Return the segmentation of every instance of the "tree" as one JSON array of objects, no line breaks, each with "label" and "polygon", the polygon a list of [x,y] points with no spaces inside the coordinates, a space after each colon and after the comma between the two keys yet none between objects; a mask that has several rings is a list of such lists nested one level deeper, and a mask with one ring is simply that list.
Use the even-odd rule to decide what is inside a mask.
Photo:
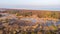
[{"label": "tree", "polygon": [[1,13],[0,16],[1,17],[2,17]]},{"label": "tree", "polygon": [[51,12],[51,17],[55,18],[59,18],[59,13],[57,12],[53,12],[52,14]]}]

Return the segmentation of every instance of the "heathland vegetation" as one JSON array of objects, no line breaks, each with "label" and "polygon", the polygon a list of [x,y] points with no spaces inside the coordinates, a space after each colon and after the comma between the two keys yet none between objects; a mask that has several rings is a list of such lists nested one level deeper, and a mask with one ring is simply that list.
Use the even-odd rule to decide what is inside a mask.
[{"label": "heathland vegetation", "polygon": [[0,11],[0,34],[60,34],[60,11],[55,11],[41,10],[23,10],[11,9],[7,9],[4,11]]}]

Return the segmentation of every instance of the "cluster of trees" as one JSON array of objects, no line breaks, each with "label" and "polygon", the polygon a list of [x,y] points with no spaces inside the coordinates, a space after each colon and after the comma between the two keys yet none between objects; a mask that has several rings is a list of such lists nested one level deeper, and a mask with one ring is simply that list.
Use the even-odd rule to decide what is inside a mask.
[{"label": "cluster of trees", "polygon": [[45,17],[43,18],[55,18],[60,19],[60,12],[44,12],[39,14],[38,15],[39,18]]},{"label": "cluster of trees", "polygon": [[8,10],[4,11],[7,12],[11,14],[17,14],[17,16],[22,16],[20,15],[25,16],[31,16],[35,14],[38,14],[36,15],[40,18],[48,18],[46,17],[51,18],[55,18],[60,19],[60,12],[58,11],[46,11],[34,10]]},{"label": "cluster of trees", "polygon": [[16,13],[17,16],[21,16],[21,15],[26,17],[27,16],[32,16],[32,12],[24,12],[26,13],[22,12],[24,13]]}]

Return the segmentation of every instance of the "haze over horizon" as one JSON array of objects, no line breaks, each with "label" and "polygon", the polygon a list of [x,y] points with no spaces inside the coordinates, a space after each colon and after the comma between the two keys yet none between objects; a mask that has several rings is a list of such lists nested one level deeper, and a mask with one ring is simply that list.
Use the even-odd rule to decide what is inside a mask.
[{"label": "haze over horizon", "polygon": [[60,10],[60,0],[0,0],[0,8],[13,8],[22,9],[26,9],[39,10]]}]

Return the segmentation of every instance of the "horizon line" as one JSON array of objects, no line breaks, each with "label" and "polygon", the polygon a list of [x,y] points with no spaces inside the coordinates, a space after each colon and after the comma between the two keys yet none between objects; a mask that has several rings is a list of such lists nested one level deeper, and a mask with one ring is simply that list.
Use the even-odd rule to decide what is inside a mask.
[{"label": "horizon line", "polygon": [[19,10],[38,10],[49,11],[60,11],[60,10],[54,10],[42,9],[32,9],[20,8],[0,8],[0,9],[4,10],[2,9],[6,9],[9,10],[7,9]]}]

